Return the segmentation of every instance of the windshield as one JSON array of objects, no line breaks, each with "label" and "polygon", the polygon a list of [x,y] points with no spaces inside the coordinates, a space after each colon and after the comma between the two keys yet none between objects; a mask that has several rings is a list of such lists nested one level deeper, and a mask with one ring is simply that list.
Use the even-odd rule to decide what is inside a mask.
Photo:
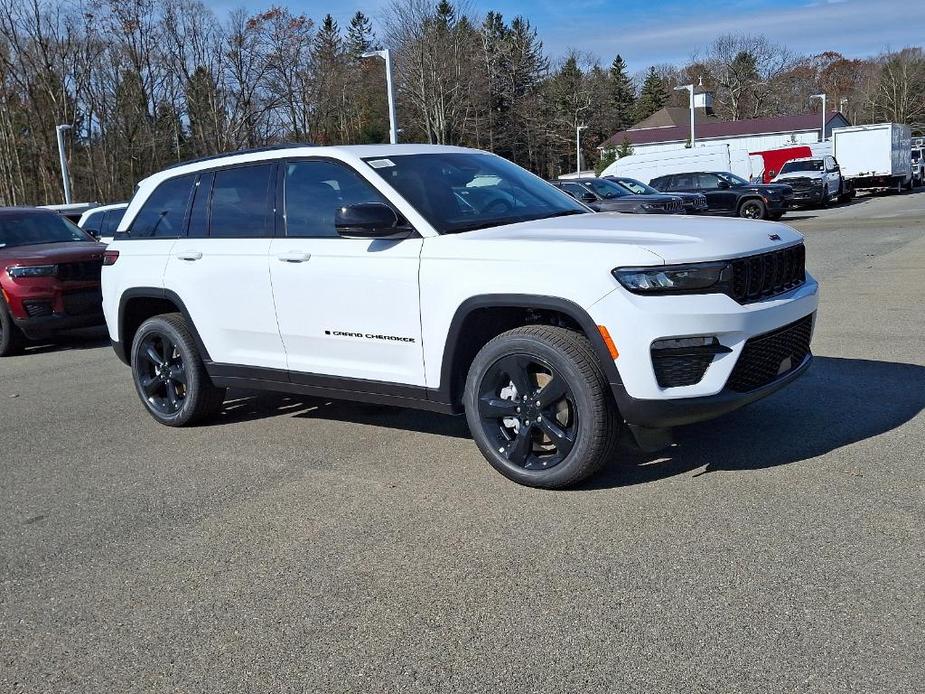
[{"label": "windshield", "polygon": [[635,179],[629,178],[621,178],[616,180],[617,183],[631,192],[635,194],[660,194],[660,192],[654,188]]},{"label": "windshield", "polygon": [[439,233],[454,233],[538,219],[590,212],[568,195],[507,160],[493,155],[474,153],[434,153],[371,158],[363,160],[405,198]]},{"label": "windshield", "polygon": [[781,173],[799,172],[808,171],[823,171],[823,164],[822,160],[805,160],[803,161],[790,161],[785,163],[781,169]]},{"label": "windshield", "polygon": [[603,199],[613,199],[625,197],[631,194],[626,189],[611,181],[603,179],[581,180],[581,184],[590,189]]},{"label": "windshield", "polygon": [[728,182],[733,186],[750,185],[748,181],[734,174],[726,172],[717,172],[716,176],[717,175]]},{"label": "windshield", "polygon": [[85,242],[94,240],[75,225],[58,214],[50,212],[46,213],[25,210],[21,212],[6,211],[0,214],[0,248],[40,244],[68,242]]}]

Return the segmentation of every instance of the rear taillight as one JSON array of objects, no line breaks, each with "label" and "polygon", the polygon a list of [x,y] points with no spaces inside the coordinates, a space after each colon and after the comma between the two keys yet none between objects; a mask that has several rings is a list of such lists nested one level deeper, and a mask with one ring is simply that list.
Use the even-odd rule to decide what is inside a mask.
[{"label": "rear taillight", "polygon": [[103,256],[103,266],[110,266],[114,265],[119,257],[119,250],[105,250]]}]

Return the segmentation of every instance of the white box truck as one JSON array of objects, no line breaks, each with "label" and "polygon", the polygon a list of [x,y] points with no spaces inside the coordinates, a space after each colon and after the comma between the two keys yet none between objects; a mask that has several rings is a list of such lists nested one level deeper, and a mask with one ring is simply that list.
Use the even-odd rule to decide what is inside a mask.
[{"label": "white box truck", "polygon": [[667,174],[713,171],[730,172],[750,180],[754,176],[748,151],[733,149],[724,144],[655,152],[643,152],[622,157],[607,167],[600,175],[634,178],[646,182]]},{"label": "white box truck", "polygon": [[893,190],[898,192],[912,187],[911,132],[909,125],[890,123],[855,126],[832,129],[833,155],[838,161],[843,179],[855,190]]}]

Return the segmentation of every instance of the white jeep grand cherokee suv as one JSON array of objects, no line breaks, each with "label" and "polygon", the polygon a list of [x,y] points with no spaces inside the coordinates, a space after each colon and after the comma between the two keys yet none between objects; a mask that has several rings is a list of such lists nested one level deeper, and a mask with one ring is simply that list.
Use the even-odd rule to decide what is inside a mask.
[{"label": "white jeep grand cherokee suv", "polygon": [[808,368],[818,285],[805,271],[802,236],[784,224],[746,220],[595,213],[556,188],[498,156],[463,148],[419,145],[275,148],[220,156],[176,166],[142,181],[106,254],[103,278],[104,311],[116,353],[130,366],[144,407],[163,425],[189,425],[219,410],[227,387],[257,388],[466,414],[476,445],[495,468],[516,482],[541,487],[564,487],[592,474],[606,463],[625,424],[644,449],[665,445],[669,428],[718,416],[776,391]]}]

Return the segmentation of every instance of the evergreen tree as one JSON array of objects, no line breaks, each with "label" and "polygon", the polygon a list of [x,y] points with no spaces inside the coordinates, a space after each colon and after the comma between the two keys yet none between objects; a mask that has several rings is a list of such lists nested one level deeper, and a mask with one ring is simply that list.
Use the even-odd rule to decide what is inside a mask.
[{"label": "evergreen tree", "polygon": [[632,82],[626,72],[626,65],[622,57],[618,54],[611,65],[610,70],[610,81],[609,104],[611,115],[613,121],[612,126],[614,132],[624,130],[632,125],[636,99]]},{"label": "evergreen tree", "polygon": [[646,77],[635,108],[635,121],[638,123],[662,108],[667,102],[669,98],[669,94],[663,80],[654,67],[650,67]]},{"label": "evergreen tree", "polygon": [[377,49],[371,21],[363,12],[357,11],[351,20],[347,35],[347,50],[351,57],[355,59],[360,58],[364,53]]}]

